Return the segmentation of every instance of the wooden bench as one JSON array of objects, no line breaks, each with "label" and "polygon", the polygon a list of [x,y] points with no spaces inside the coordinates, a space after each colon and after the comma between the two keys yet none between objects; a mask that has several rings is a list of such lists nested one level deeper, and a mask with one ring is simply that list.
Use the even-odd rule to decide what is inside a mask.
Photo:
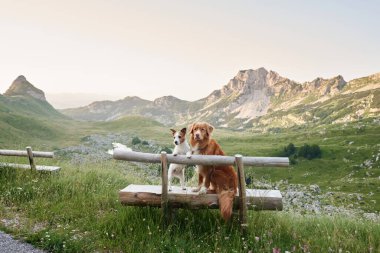
[{"label": "wooden bench", "polygon": [[216,194],[200,194],[192,192],[191,189],[183,190],[180,187],[172,186],[172,191],[168,192],[168,180],[167,169],[168,163],[172,163],[192,165],[236,165],[238,174],[238,192],[234,201],[234,206],[239,209],[239,220],[244,231],[247,226],[247,209],[262,210],[282,210],[282,196],[279,190],[264,190],[246,189],[244,170],[244,165],[250,166],[271,167],[285,167],[289,166],[289,159],[282,157],[244,157],[240,155],[231,156],[201,155],[193,155],[190,159],[183,155],[179,155],[175,156],[164,152],[160,154],[154,154],[128,151],[124,149],[114,149],[113,158],[119,160],[152,163],[161,163],[162,185],[136,185],[132,184],[123,189],[119,193],[119,199],[122,204],[134,206],[150,206],[161,207],[162,211],[162,216],[164,223],[168,220],[168,209],[173,207],[176,208],[191,208],[195,209],[202,208],[218,208],[218,199]]},{"label": "wooden bench", "polygon": [[19,164],[0,162],[0,167],[9,167],[13,168],[30,169],[33,171],[44,171],[53,172],[58,171],[62,168],[56,166],[52,166],[36,165],[35,162],[34,158],[36,157],[49,158],[53,158],[54,156],[54,152],[52,152],[32,151],[32,147],[26,147],[26,151],[18,150],[0,150],[0,156],[11,156],[28,157],[29,161],[29,164]]}]

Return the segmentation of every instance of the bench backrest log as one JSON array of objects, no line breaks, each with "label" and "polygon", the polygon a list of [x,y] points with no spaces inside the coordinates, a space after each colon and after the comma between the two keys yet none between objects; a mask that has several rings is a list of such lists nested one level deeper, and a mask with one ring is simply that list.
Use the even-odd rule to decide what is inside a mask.
[{"label": "bench backrest log", "polygon": [[167,169],[168,163],[184,164],[189,165],[234,165],[237,167],[238,179],[239,201],[239,219],[243,230],[245,230],[247,226],[247,209],[246,190],[244,169],[244,165],[248,166],[263,167],[285,167],[289,166],[289,159],[286,157],[244,157],[240,155],[235,155],[235,157],[229,156],[205,155],[192,155],[190,159],[184,155],[179,155],[175,156],[171,154],[166,154],[166,152],[162,152],[161,154],[156,154],[128,151],[124,149],[114,149],[113,158],[117,160],[120,160],[149,163],[161,163],[162,171],[162,181],[161,204],[163,220],[168,220],[168,186],[168,180]]},{"label": "bench backrest log", "polygon": [[35,170],[40,171],[51,171],[49,172],[61,170],[60,169],[60,167],[54,166],[52,166],[36,165],[34,159],[35,157],[46,158],[54,158],[54,152],[32,151],[32,149],[30,146],[26,147],[26,151],[18,150],[0,150],[0,156],[8,156],[27,157],[29,161],[29,165],[24,164],[4,163],[0,163],[0,167],[7,167],[18,168]]},{"label": "bench backrest log", "polygon": [[[235,165],[236,161],[235,157],[239,155],[234,157],[230,156],[206,155],[192,155],[191,158],[188,158],[184,155],[179,155],[175,156],[171,154],[166,155],[168,163],[184,164],[191,165]],[[121,149],[115,149],[113,154],[113,158],[117,160],[133,161],[137,162],[154,163],[161,163],[161,154],[156,154],[128,151]],[[289,159],[286,157],[242,157],[242,161],[243,165],[249,166],[262,167],[289,167]]]}]

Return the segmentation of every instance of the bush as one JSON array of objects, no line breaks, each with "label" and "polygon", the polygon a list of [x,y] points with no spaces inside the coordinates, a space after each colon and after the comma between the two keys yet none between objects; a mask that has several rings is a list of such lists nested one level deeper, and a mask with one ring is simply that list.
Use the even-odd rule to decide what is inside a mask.
[{"label": "bush", "polygon": [[135,145],[141,143],[141,141],[138,137],[134,137],[132,140],[132,145]]},{"label": "bush", "polygon": [[284,147],[283,151],[279,155],[285,157],[289,157],[289,159],[291,164],[296,164],[296,159],[299,157],[303,157],[309,159],[309,160],[317,158],[321,158],[321,150],[319,146],[315,144],[314,144],[310,146],[309,144],[305,144],[301,147],[299,149],[292,143],[291,143],[287,145],[289,146]]},{"label": "bush", "polygon": [[146,141],[142,141],[142,145],[148,146],[150,144]]},{"label": "bush", "polygon": [[299,156],[309,159],[309,160],[317,158],[321,158],[321,150],[319,146],[315,144],[311,145],[311,146],[307,144],[304,144],[300,149],[298,153]]},{"label": "bush", "polygon": [[294,144],[292,143],[289,144],[284,148],[283,155],[288,157],[296,153],[296,148]]},{"label": "bush", "polygon": [[160,152],[160,153],[164,151],[168,154],[172,154],[172,150],[171,149],[167,147],[163,147]]}]

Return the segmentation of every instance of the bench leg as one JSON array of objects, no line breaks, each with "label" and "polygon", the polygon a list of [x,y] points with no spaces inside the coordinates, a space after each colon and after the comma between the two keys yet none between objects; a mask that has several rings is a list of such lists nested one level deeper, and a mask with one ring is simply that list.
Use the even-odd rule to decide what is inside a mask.
[{"label": "bench leg", "polygon": [[248,226],[247,219],[247,210],[246,191],[245,178],[243,162],[242,159],[243,159],[242,155],[235,155],[235,162],[237,167],[238,175],[238,179],[239,199],[239,219],[242,232],[246,234]]}]

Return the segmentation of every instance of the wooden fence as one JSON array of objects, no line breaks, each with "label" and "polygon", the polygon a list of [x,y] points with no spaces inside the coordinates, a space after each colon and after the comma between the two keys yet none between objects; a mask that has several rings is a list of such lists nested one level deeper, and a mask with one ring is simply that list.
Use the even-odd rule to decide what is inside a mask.
[{"label": "wooden fence", "polygon": [[33,171],[47,171],[51,172],[60,170],[60,167],[54,166],[52,166],[36,165],[35,162],[34,158],[36,157],[47,158],[53,158],[54,156],[54,152],[52,152],[32,151],[32,147],[26,147],[26,151],[18,150],[0,150],[0,156],[11,156],[24,157],[28,157],[29,162],[29,166],[28,164],[18,164],[1,162],[0,167],[8,167],[15,168],[30,169]]}]

